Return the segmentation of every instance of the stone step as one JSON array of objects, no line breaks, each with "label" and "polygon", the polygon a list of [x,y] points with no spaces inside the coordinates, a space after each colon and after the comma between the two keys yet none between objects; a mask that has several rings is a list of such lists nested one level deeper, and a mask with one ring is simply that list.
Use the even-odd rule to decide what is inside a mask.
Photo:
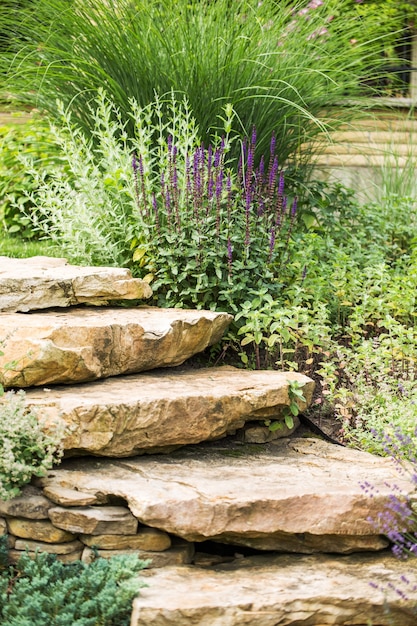
[{"label": "stone step", "polygon": [[26,396],[27,405],[36,408],[39,415],[48,423],[62,419],[68,427],[68,434],[64,441],[64,449],[71,454],[90,454],[113,457],[122,457],[168,450],[176,447],[222,437],[243,427],[246,421],[280,420],[282,430],[276,431],[277,435],[289,434],[284,422],[283,412],[290,405],[289,384],[295,381],[302,387],[306,402],[300,402],[299,407],[302,411],[310,404],[314,386],[313,380],[301,374],[272,371],[254,371],[242,370],[232,367],[219,367],[198,369],[168,370],[114,378],[81,385],[41,390],[28,390]]},{"label": "stone step", "polygon": [[[142,574],[148,587],[141,589],[139,597],[134,600],[131,626],[254,626],[323,626],[327,625],[384,626],[415,626],[417,597],[417,560],[400,561],[385,552],[380,554],[352,555],[344,558],[327,555],[301,556],[297,555],[259,556],[244,559],[239,563],[226,564],[207,569],[185,566],[150,570]],[[396,589],[405,593],[405,598],[400,597]],[[408,580],[408,584],[401,580],[402,575]]]},{"label": "stone step", "polygon": [[[130,308],[101,307],[97,308],[81,307],[58,311],[43,311],[29,314],[19,313],[0,313],[0,324],[3,356],[0,356],[0,383],[7,387],[27,387],[63,383],[80,382],[163,367],[176,366],[218,341],[233,318],[228,314],[202,310],[166,309],[145,306]],[[13,367],[6,366],[13,360]]]},{"label": "stone step", "polygon": [[[317,439],[287,438],[261,446],[245,446],[232,439],[183,448],[169,455],[116,460],[102,459],[69,459],[38,482],[49,499],[60,505],[60,491],[64,488],[64,500],[68,506],[68,490],[73,490],[96,497],[96,502],[105,505],[116,497],[123,500],[139,523],[163,531],[191,542],[210,540],[220,543],[244,546],[259,550],[300,553],[330,552],[344,554],[363,551],[376,551],[386,548],[387,542],[368,520],[377,518],[378,513],[385,509],[392,493],[390,485],[395,483],[404,494],[411,494],[415,488],[412,480],[399,474],[391,460],[335,445]],[[53,518],[54,525],[67,532],[75,530],[65,512]],[[374,486],[373,497],[363,490],[360,484],[367,482]]]},{"label": "stone step", "polygon": [[0,311],[13,312],[19,311],[24,312],[55,307],[66,307],[88,302],[95,305],[104,304],[112,300],[127,300],[146,299],[151,297],[152,291],[148,283],[140,279],[132,278],[131,272],[127,269],[108,267],[81,267],[68,264],[67,259],[38,256],[26,259],[18,259],[0,256]]}]

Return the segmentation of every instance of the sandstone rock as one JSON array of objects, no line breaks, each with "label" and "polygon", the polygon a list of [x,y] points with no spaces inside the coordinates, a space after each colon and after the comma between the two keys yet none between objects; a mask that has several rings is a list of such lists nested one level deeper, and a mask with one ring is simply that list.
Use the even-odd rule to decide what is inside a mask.
[{"label": "sandstone rock", "polygon": [[69,532],[92,535],[112,534],[110,535],[127,535],[136,534],[138,523],[136,519],[126,507],[112,506],[90,507],[75,507],[68,509],[61,507],[54,507],[49,510],[49,516],[54,526]]},{"label": "sandstone rock", "polygon": [[42,493],[42,491],[30,485],[23,487],[20,496],[19,496],[7,501],[0,500],[0,514],[15,517],[34,519],[48,519],[48,511],[52,504]]},{"label": "sandstone rock", "polygon": [[102,558],[111,558],[115,556],[135,554],[140,560],[149,561],[146,568],[158,568],[176,565],[185,565],[191,563],[194,553],[194,544],[184,542],[183,545],[174,546],[163,552],[158,552],[142,550],[98,550],[95,554],[90,548],[86,547],[83,552],[82,557],[83,562],[89,563],[94,559],[96,555]]},{"label": "sandstone rock", "polygon": [[[322,551],[346,553],[364,550],[379,550],[387,545],[368,520],[384,509],[391,492],[386,482],[396,483],[406,494],[414,491],[414,484],[405,477],[399,476],[390,460],[314,439],[283,439],[253,451],[242,446],[230,447],[228,440],[183,449],[170,456],[138,457],[121,461],[97,460],[68,460],[40,482],[46,486],[63,484],[94,494],[123,497],[135,517],[143,524],[192,541],[210,540],[247,546],[262,550],[290,551],[307,553]],[[379,491],[372,499],[359,486],[367,480]]]},{"label": "sandstone rock", "polygon": [[35,257],[24,259],[14,259],[6,257],[0,257],[0,311],[16,312],[57,307],[66,307],[87,302],[93,304],[106,304],[108,300],[133,299],[146,299],[152,296],[152,291],[149,285],[142,280],[132,278],[130,270],[110,267],[80,267],[71,265],[63,258]]},{"label": "sandstone rock", "polygon": [[7,534],[7,524],[5,519],[4,518],[0,518],[0,536]]},{"label": "sandstone rock", "polygon": [[[52,489],[44,488],[44,495],[52,502],[64,506],[85,506],[99,503],[96,496],[58,486],[56,489],[50,488]],[[50,502],[50,507],[52,506]]]},{"label": "sandstone rock", "polygon": [[[404,563],[385,553],[344,557],[317,555],[311,556],[285,555],[273,557],[259,556],[209,569],[201,569],[194,567],[169,567],[142,573],[148,585],[134,601],[131,626],[164,626],[176,624],[183,626],[254,626],[302,626],[348,625],[365,626],[371,624],[382,626],[416,626],[415,608],[417,601],[417,559]],[[401,583],[402,574],[411,581],[404,590],[408,598],[403,599],[394,591]],[[377,589],[370,587],[371,583],[378,585]]]},{"label": "sandstone rock", "polygon": [[[25,314],[0,314],[0,324],[5,341],[2,347],[4,355],[0,357],[0,383],[9,387],[21,387],[38,386],[54,383],[80,382],[163,367],[177,366],[193,355],[219,340],[233,317],[225,313],[176,309],[161,309],[154,307],[137,307],[133,308],[80,308],[59,312],[44,312]],[[12,360],[16,363],[12,369],[4,367]]]},{"label": "sandstone rock", "polygon": [[99,549],[104,550],[145,550],[158,552],[168,550],[171,546],[171,540],[168,534],[156,529],[143,527],[138,530],[137,534],[131,535],[81,535],[80,540],[86,545],[90,547],[94,546]]},{"label": "sandstone rock", "polygon": [[67,454],[86,453],[103,456],[121,457],[147,452],[163,451],[175,447],[221,437],[243,426],[246,420],[263,420],[273,417],[279,419],[283,410],[289,404],[288,381],[297,380],[303,385],[305,398],[310,402],[314,385],[312,380],[298,373],[282,373],[275,371],[250,371],[229,367],[207,369],[145,373],[86,384],[81,388],[62,387],[46,391],[28,390],[26,397],[27,404],[35,407],[45,420],[52,421],[60,417],[68,426],[68,434],[63,444]]},{"label": "sandstone rock", "polygon": [[42,520],[32,520],[16,518],[11,518],[7,520],[8,532],[20,538],[27,539],[49,543],[58,543],[71,542],[76,538],[74,534],[65,531],[55,527],[50,521]]},{"label": "sandstone rock", "polygon": [[55,543],[55,544],[31,540],[17,539],[14,546],[15,550],[34,552],[38,551],[41,552],[46,552],[57,555],[63,555],[70,554],[75,552],[80,553],[83,549],[83,545],[80,541],[76,540],[64,543]]},{"label": "sandstone rock", "polygon": [[[65,564],[69,564],[81,560],[82,556],[82,550],[77,550],[66,554],[56,554],[55,556],[57,560]],[[20,559],[22,555],[22,551],[20,550],[11,549],[8,553],[9,561],[12,563],[16,563]],[[30,558],[35,559],[39,552],[28,551],[27,553]]]}]

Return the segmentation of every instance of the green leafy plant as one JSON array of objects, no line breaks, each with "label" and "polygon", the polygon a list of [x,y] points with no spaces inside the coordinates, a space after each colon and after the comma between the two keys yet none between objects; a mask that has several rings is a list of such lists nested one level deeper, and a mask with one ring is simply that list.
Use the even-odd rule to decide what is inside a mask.
[{"label": "green leafy plant", "polygon": [[34,204],[30,197],[31,193],[36,193],[36,180],[27,168],[22,167],[22,158],[24,158],[27,165],[42,172],[43,179],[46,180],[52,168],[56,171],[61,167],[57,147],[53,144],[48,123],[41,119],[33,118],[22,124],[13,124],[0,127],[0,224],[6,233],[25,239],[32,239],[36,236],[32,226],[32,218],[31,214],[34,209]]},{"label": "green leafy plant", "polygon": [[18,495],[22,486],[29,482],[33,476],[43,476],[52,466],[58,462],[62,455],[61,441],[63,434],[62,428],[54,425],[47,429],[38,418],[33,409],[28,410],[25,404],[25,395],[23,391],[17,392],[10,391],[2,395],[0,399],[0,499],[7,500]]},{"label": "green leafy plant", "polygon": [[43,626],[48,623],[57,626],[129,626],[132,601],[144,583],[138,578],[138,574],[146,564],[135,556],[117,556],[110,559],[98,559],[87,565],[79,561],[65,566],[55,556],[44,553],[37,554],[33,559],[23,553],[16,565],[3,568],[0,572],[0,619],[3,626]]},{"label": "green leafy plant", "polygon": [[[290,402],[289,407],[284,411],[283,415],[285,424],[288,429],[292,429],[294,426],[294,417],[298,416],[300,412],[300,408],[299,404],[307,401],[303,393],[303,385],[297,381],[293,380],[288,380],[288,394]],[[282,422],[278,420],[268,420],[264,422],[272,433],[282,428]]]}]

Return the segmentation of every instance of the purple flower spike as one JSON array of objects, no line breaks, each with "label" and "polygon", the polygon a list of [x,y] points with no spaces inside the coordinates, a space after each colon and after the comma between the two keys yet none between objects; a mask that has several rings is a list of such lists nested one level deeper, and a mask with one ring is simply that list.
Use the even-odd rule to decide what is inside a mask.
[{"label": "purple flower spike", "polygon": [[295,197],[291,208],[291,218],[294,218],[296,214],[297,210],[297,197]]},{"label": "purple flower spike", "polygon": [[252,130],[251,142],[251,146],[253,150],[254,149],[256,145],[256,138],[257,140],[255,125]]},{"label": "purple flower spike", "polygon": [[284,175],[283,171],[281,171],[279,176],[278,193],[279,196],[283,196],[285,183]]}]

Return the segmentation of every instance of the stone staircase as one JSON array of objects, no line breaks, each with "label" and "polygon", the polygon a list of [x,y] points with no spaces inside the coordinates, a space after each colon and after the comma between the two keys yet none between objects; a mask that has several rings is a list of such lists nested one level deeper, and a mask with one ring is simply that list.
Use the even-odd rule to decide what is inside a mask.
[{"label": "stone staircase", "polygon": [[[227,367],[193,369],[185,361],[219,340],[232,318],[226,314],[207,311],[165,310],[136,304],[130,307],[108,306],[110,301],[139,300],[152,296],[149,285],[131,277],[126,269],[70,267],[63,259],[37,258],[19,261],[0,257],[0,332],[5,354],[0,361],[0,382],[7,387],[25,388],[28,405],[35,407],[46,425],[57,420],[66,426],[64,462],[24,489],[21,497],[0,504],[0,533],[8,533],[11,559],[18,559],[22,550],[51,552],[64,562],[93,559],[93,546],[103,558],[132,551],[149,562],[144,573],[148,585],[135,601],[130,626],[188,625],[324,626],[330,624],[361,626],[414,626],[416,622],[417,566],[392,558],[386,538],[379,535],[368,520],[386,507],[394,483],[405,493],[411,493],[415,486],[387,460],[302,435],[297,419],[290,430],[284,420],[290,402],[289,385],[292,380],[302,385],[305,401],[299,404],[302,411],[311,401],[314,383],[302,374],[271,371],[248,371]],[[280,428],[272,434],[264,424],[268,420],[278,421]],[[375,486],[372,498],[360,486],[365,480]],[[403,598],[394,590],[405,584]],[[13,359],[13,369],[5,367]]]}]

